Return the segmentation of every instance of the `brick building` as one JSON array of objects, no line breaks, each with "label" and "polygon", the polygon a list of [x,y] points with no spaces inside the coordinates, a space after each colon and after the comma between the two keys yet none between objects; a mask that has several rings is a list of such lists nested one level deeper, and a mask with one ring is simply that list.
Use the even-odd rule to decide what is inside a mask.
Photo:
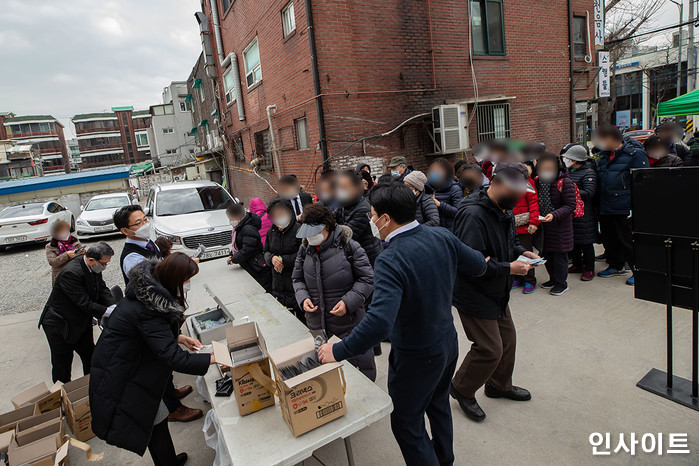
[{"label": "brick building", "polygon": [[0,114],[0,125],[4,126],[4,131],[0,133],[0,137],[17,141],[23,144],[32,144],[40,153],[44,173],[54,173],[63,171],[70,173],[70,160],[67,149],[63,126],[57,119],[50,115],[34,115],[16,116],[11,113]]},{"label": "brick building", "polygon": [[215,80],[207,75],[204,54],[202,53],[195,64],[187,81],[187,99],[191,106],[193,126],[190,132],[195,139],[195,156],[200,157],[212,154],[223,154],[223,145],[220,130],[220,120],[219,109],[215,91]]},{"label": "brick building", "polygon": [[424,168],[439,154],[453,159],[465,157],[475,142],[508,137],[544,142],[554,151],[573,139],[584,139],[587,127],[587,109],[594,98],[595,63],[587,38],[591,24],[586,17],[593,7],[593,0],[571,0],[572,8],[563,0],[544,2],[516,2],[505,0],[384,0],[373,2],[354,0],[272,0],[202,0],[205,21],[200,21],[205,56],[208,47],[216,71],[217,89],[232,191],[245,201],[254,195],[270,198],[273,194],[264,181],[250,171],[251,164],[259,166],[261,175],[273,184],[278,175],[294,173],[312,191],[315,171],[324,160],[334,167],[354,166],[359,161],[370,163],[376,173],[383,170],[389,157],[403,154],[417,168]]},{"label": "brick building", "polygon": [[83,114],[75,115],[72,119],[75,129],[82,169],[137,163],[150,159],[150,150],[148,142],[147,130],[150,125],[150,113],[146,110],[134,112],[132,107],[112,107],[113,112]]}]

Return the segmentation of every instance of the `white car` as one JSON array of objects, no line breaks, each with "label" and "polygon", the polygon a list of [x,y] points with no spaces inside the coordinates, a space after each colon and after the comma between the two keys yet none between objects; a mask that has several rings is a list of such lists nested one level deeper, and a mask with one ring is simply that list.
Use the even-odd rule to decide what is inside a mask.
[{"label": "white car", "polygon": [[76,221],[77,235],[80,238],[86,238],[112,234],[118,231],[113,222],[113,215],[116,210],[124,206],[136,203],[136,199],[130,194],[126,193],[112,193],[108,194],[93,196],[86,205],[81,207],[82,212]]},{"label": "white car", "polygon": [[51,227],[56,220],[63,220],[68,223],[73,231],[75,223],[72,213],[66,208],[54,201],[44,203],[38,202],[22,204],[8,207],[0,211],[0,250],[4,250],[8,246],[26,243],[45,243],[51,239]]},{"label": "white car", "polygon": [[173,242],[173,251],[180,251],[191,255],[195,253],[200,244],[207,249],[199,259],[206,259],[229,256],[231,250],[232,230],[226,212],[226,208],[237,201],[219,184],[209,181],[184,181],[152,186],[146,199],[144,211],[152,223],[152,240],[162,235]]}]

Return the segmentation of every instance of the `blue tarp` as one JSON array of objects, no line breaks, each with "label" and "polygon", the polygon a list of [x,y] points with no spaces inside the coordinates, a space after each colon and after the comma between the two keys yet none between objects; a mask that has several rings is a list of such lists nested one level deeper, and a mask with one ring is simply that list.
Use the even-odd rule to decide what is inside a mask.
[{"label": "blue tarp", "polygon": [[128,178],[131,165],[122,166],[104,169],[82,171],[68,174],[53,175],[6,181],[0,182],[0,196],[5,195],[56,188],[73,185]]}]

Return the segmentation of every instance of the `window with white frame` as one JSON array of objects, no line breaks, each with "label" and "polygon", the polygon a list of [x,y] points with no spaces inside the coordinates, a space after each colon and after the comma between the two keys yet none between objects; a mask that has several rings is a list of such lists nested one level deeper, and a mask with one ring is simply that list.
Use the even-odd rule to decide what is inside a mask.
[{"label": "window with white frame", "polygon": [[262,80],[258,42],[257,36],[246,48],[243,53],[245,65],[246,78],[247,86],[250,87],[258,82]]},{"label": "window with white frame", "polygon": [[180,110],[183,112],[187,111],[191,111],[191,103],[188,101],[180,101]]},{"label": "window with white frame", "polygon": [[199,88],[199,93],[200,101],[203,102],[205,101],[205,97],[204,86],[203,81]]},{"label": "window with white frame", "polygon": [[162,130],[163,134],[173,133],[174,131],[175,130],[171,127],[167,128],[163,128]]},{"label": "window with white frame", "polygon": [[281,12],[282,16],[283,36],[286,37],[290,35],[296,28],[295,21],[293,0],[292,0],[283,8]]},{"label": "window with white frame", "polygon": [[147,133],[139,133],[134,136],[136,136],[136,140],[137,146],[141,147],[144,146],[148,146],[148,140]]},{"label": "window with white frame", "polygon": [[297,150],[304,150],[309,149],[308,136],[307,125],[307,121],[305,117],[294,120],[295,125],[297,144]]},{"label": "window with white frame", "polygon": [[227,105],[235,101],[234,86],[234,74],[232,68],[230,68],[224,73],[223,77],[225,92],[225,98]]}]

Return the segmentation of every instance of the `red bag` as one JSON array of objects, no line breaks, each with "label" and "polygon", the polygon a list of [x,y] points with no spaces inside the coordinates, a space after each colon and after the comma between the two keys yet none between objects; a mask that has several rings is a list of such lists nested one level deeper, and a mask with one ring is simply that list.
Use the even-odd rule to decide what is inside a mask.
[{"label": "red bag", "polygon": [[[585,207],[584,202],[581,197],[577,184],[573,183],[575,189],[576,199],[576,204],[575,209],[573,214],[574,218],[579,218],[584,216],[585,211]],[[563,178],[560,178],[557,183],[558,192],[562,192],[563,184]]]}]

